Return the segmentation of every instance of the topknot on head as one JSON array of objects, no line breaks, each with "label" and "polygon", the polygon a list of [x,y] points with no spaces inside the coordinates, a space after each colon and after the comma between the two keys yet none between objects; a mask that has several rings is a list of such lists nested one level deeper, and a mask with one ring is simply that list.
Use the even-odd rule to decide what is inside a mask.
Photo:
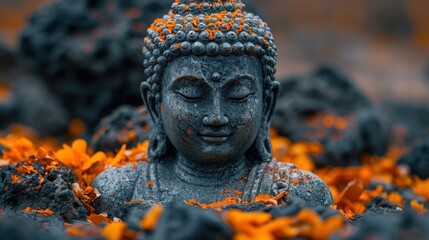
[{"label": "topknot on head", "polygon": [[221,13],[222,11],[233,12],[239,10],[243,10],[245,6],[240,0],[176,0],[172,5],[171,9],[171,13],[176,14],[184,15],[191,14],[195,15],[202,14],[210,14]]}]

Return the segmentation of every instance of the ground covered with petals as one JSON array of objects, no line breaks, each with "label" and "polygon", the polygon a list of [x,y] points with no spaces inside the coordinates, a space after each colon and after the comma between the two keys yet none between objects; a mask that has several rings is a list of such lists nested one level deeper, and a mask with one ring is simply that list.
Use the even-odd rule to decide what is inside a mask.
[{"label": "ground covered with petals", "polygon": [[[132,200],[126,213],[110,219],[103,213],[96,213],[92,205],[100,195],[90,184],[100,172],[108,168],[148,160],[147,153],[148,142],[144,141],[131,148],[124,145],[115,153],[99,151],[95,152],[84,139],[77,139],[68,144],[56,145],[43,140],[31,140],[13,134],[0,139],[0,143],[3,149],[0,164],[0,201],[2,212],[0,223],[0,231],[9,231],[17,227],[10,224],[11,220],[24,218],[37,224],[51,236],[117,239],[197,239],[208,236],[214,239],[283,239],[294,238],[317,239],[352,239],[356,237],[377,236],[384,240],[388,236],[397,237],[405,233],[418,238],[426,234],[429,218],[426,213],[429,199],[429,181],[410,174],[407,168],[396,163],[404,151],[399,148],[391,148],[384,157],[366,156],[359,166],[317,168],[311,158],[324,152],[323,146],[315,142],[293,142],[279,135],[273,130],[271,135],[275,159],[279,161],[294,163],[300,168],[314,172],[328,184],[333,195],[335,204],[329,207],[309,206],[301,199],[294,199],[279,207],[278,200],[284,196],[259,195],[253,202],[244,202],[237,198],[227,198],[222,201],[209,204],[202,204],[193,200],[162,206],[149,206],[138,200]],[[392,234],[393,228],[398,234]]]}]

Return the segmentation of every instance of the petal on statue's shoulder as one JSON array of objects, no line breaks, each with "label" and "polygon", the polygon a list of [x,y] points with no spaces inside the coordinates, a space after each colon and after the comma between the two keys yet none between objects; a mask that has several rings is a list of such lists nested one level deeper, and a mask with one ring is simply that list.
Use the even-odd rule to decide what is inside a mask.
[{"label": "petal on statue's shoulder", "polygon": [[308,203],[318,205],[328,206],[333,204],[332,196],[328,186],[316,175],[312,173],[298,168],[294,164],[279,162],[275,162],[277,171],[275,172],[276,180],[273,187],[274,193],[279,193],[283,191],[286,191],[290,197],[298,197],[304,200]]},{"label": "petal on statue's shoulder", "polygon": [[136,163],[127,164],[118,168],[114,167],[107,169],[98,175],[91,185],[101,193],[95,204],[96,210],[98,212],[105,212],[112,216],[118,216],[120,208],[124,203],[131,200],[138,179],[141,173],[144,172],[147,167],[148,163],[144,162]]}]

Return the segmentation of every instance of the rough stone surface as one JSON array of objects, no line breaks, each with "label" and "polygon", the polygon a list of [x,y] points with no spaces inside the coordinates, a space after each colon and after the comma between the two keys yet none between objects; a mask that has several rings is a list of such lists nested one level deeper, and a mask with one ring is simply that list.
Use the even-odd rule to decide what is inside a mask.
[{"label": "rough stone surface", "polygon": [[5,45],[0,42],[0,87],[3,89],[0,98],[0,128],[5,129],[12,124],[23,124],[36,130],[40,137],[57,134],[66,130],[68,125],[69,115],[62,104],[48,89],[44,82],[39,78],[25,71],[19,64],[16,59],[15,53]]},{"label": "rough stone surface", "polygon": [[44,240],[67,239],[71,239],[66,236],[60,232],[40,231],[40,225],[37,225],[22,217],[12,216],[7,216],[7,218],[0,218],[0,235],[3,240]]},{"label": "rough stone surface", "polygon": [[[95,205],[98,212],[106,212],[111,216],[123,217],[128,214],[126,209],[130,207],[127,203],[133,200],[138,199],[144,202],[143,209],[158,202],[165,204],[173,202],[188,201],[193,198],[202,203],[211,203],[222,200],[228,197],[236,197],[248,202],[252,201],[259,194],[268,194],[274,196],[284,191],[288,193],[280,202],[282,204],[287,203],[293,198],[299,198],[308,204],[305,206],[328,206],[333,204],[331,195],[327,186],[319,178],[312,174],[298,169],[291,165],[271,161],[266,164],[262,164],[262,168],[256,165],[245,178],[237,183],[231,183],[227,185],[204,186],[186,185],[188,187],[186,192],[180,188],[180,180],[175,182],[174,185],[169,185],[174,179],[173,173],[165,172],[157,173],[156,170],[161,168],[158,163],[140,163],[135,166],[131,164],[126,165],[120,168],[112,168],[100,174],[92,184],[99,190],[101,194],[100,198],[96,200]],[[244,206],[243,204],[242,209],[251,210],[254,206],[252,205]],[[142,203],[135,203],[135,206]],[[242,193],[237,195],[237,191]],[[261,180],[261,183],[255,183]],[[138,172],[142,174],[136,174]]]},{"label": "rough stone surface", "polygon": [[110,114],[111,110],[123,104],[133,104],[138,105],[142,104],[138,88],[144,74],[142,66],[143,56],[141,52],[141,42],[149,23],[161,12],[168,8],[171,2],[153,0],[133,1],[99,0],[95,1],[79,0],[61,0],[55,1],[34,13],[21,34],[19,49],[20,59],[26,66],[36,72],[47,84],[52,92],[63,104],[72,117],[78,117],[91,127],[95,126],[101,117]]},{"label": "rough stone surface", "polygon": [[394,145],[412,147],[416,142],[429,136],[429,107],[428,103],[420,102],[422,103],[408,103],[393,101],[384,101],[378,108],[382,114],[384,123],[389,128],[389,144]]},{"label": "rough stone surface", "polygon": [[220,215],[213,210],[204,210],[194,207],[187,206],[180,202],[166,207],[158,222],[157,226],[151,234],[147,236],[147,239],[163,239],[186,240],[209,239],[211,240],[232,239],[233,231],[223,220]]},{"label": "rough stone surface", "polygon": [[357,223],[351,233],[344,237],[337,234],[330,239],[344,239],[348,240],[357,239],[363,239],[374,238],[383,240],[416,239],[427,239],[429,232],[429,215],[426,214],[422,216],[417,215],[414,211],[394,212],[389,213],[383,210],[375,214],[368,212],[368,215]]},{"label": "rough stone surface", "polygon": [[339,213],[339,212],[328,207],[319,205],[317,206],[312,205],[298,197],[293,197],[289,199],[287,203],[281,206],[277,207],[272,206],[268,207],[267,206],[265,211],[266,211],[270,213],[274,218],[293,216],[294,216],[304,209],[310,209],[318,213],[318,215],[324,219],[327,219],[332,216],[340,214]]},{"label": "rough stone surface", "polygon": [[15,55],[12,49],[3,42],[1,38],[0,40],[0,71],[4,69],[12,66],[15,65],[17,60]]},{"label": "rough stone surface", "polygon": [[427,139],[422,140],[415,145],[410,151],[399,159],[398,164],[408,166],[410,173],[417,176],[422,179],[427,179],[429,176],[429,138],[425,138]]},{"label": "rough stone surface", "polygon": [[95,133],[92,138],[92,145],[96,151],[107,151],[114,152],[120,149],[123,143],[129,148],[135,147],[137,143],[148,139],[149,131],[149,116],[145,107],[144,106],[136,107],[124,105],[126,106],[121,106],[110,115],[102,119],[95,131]]},{"label": "rough stone surface", "polygon": [[37,131],[37,132],[40,137],[49,136],[59,136],[67,131],[68,124],[70,119],[70,114],[65,109],[63,105],[53,94],[49,92],[48,88],[42,80],[30,75],[18,74],[13,77],[14,81],[13,93],[13,103],[15,116],[10,123],[20,123],[30,127]]},{"label": "rough stone surface", "polygon": [[367,98],[349,79],[346,75],[336,68],[327,65],[321,66],[312,73],[304,76],[298,76],[283,80],[279,99],[272,121],[274,128],[282,135],[296,141],[313,141],[321,143],[325,149],[322,154],[313,158],[319,166],[336,165],[343,166],[359,164],[363,154],[368,153],[378,155],[384,154],[387,146],[387,138],[380,119]]},{"label": "rough stone surface", "polygon": [[[48,172],[39,162],[33,165],[36,172],[32,172],[28,174],[22,174],[17,171],[17,166],[6,165],[1,167],[0,172],[0,207],[7,213],[12,213],[25,214],[24,210],[28,207],[34,210],[44,210],[49,209],[53,211],[54,215],[48,215],[54,222],[57,218],[63,222],[71,222],[79,220],[86,221],[87,210],[84,206],[74,195],[72,185],[76,180],[70,169],[63,167],[59,169],[53,169]],[[26,214],[32,215],[37,219],[38,213],[30,212]]]}]

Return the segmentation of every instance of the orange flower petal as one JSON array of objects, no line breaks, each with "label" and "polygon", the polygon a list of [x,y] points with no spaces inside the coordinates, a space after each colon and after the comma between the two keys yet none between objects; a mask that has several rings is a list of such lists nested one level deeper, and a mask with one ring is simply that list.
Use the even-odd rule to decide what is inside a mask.
[{"label": "orange flower petal", "polygon": [[108,240],[121,240],[124,233],[126,229],[126,224],[123,222],[113,222],[106,225],[101,232],[101,235],[107,239]]},{"label": "orange flower petal", "polygon": [[77,151],[82,153],[86,153],[87,149],[87,142],[84,140],[82,139],[78,139],[74,141],[73,142],[71,147],[73,147],[71,148]]},{"label": "orange flower petal", "polygon": [[163,209],[161,205],[154,205],[149,211],[146,215],[141,221],[140,223],[140,227],[145,230],[153,230],[155,227],[157,223],[159,218],[163,211]]},{"label": "orange flower petal", "polygon": [[126,146],[124,143],[121,147],[120,151],[118,152],[114,158],[108,163],[112,166],[116,166],[121,160],[124,156],[125,154]]},{"label": "orange flower petal", "polygon": [[97,152],[96,154],[91,157],[88,161],[84,162],[82,167],[82,171],[85,171],[92,167],[96,163],[105,161],[107,158],[104,152]]}]

